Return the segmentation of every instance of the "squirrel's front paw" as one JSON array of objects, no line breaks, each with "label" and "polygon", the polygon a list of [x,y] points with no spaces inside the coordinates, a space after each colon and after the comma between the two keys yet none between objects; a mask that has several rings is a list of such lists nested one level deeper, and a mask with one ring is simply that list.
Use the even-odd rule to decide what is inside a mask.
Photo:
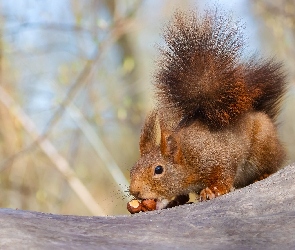
[{"label": "squirrel's front paw", "polygon": [[199,200],[200,201],[210,200],[214,198],[224,194],[228,192],[224,191],[220,191],[217,187],[213,187],[213,190],[208,187],[204,188],[206,189],[201,190]]},{"label": "squirrel's front paw", "polygon": [[215,192],[212,192],[210,188],[206,187],[205,189],[201,190],[199,200],[201,201],[210,200],[216,197],[214,193]]}]

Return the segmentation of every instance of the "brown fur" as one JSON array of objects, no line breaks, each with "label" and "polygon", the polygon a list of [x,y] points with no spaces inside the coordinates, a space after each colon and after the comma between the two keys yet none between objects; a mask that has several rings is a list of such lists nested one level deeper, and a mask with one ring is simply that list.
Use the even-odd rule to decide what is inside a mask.
[{"label": "brown fur", "polygon": [[217,129],[227,126],[238,119],[240,115],[248,111],[254,110],[266,112],[273,119],[278,112],[278,103],[284,93],[285,86],[284,75],[281,69],[281,65],[273,60],[252,58],[246,62],[240,58],[244,48],[244,40],[239,23],[234,24],[229,19],[209,11],[201,19],[194,13],[187,14],[179,12],[175,15],[173,22],[165,28],[164,37],[167,46],[161,49],[161,57],[158,64],[158,70],[155,75],[156,80],[155,84],[157,97],[159,106],[167,112],[175,112],[180,114],[184,124],[191,120],[200,119],[212,128]]},{"label": "brown fur", "polygon": [[[186,195],[191,192],[199,193],[201,200],[210,199],[228,192],[235,188],[243,187],[275,172],[282,167],[285,157],[284,149],[279,141],[274,123],[280,106],[280,101],[285,89],[284,77],[280,65],[271,60],[262,60],[252,59],[247,62],[242,62],[241,57],[244,41],[238,25],[233,25],[230,21],[216,13],[207,12],[205,16],[201,19],[194,14],[177,13],[172,23],[166,29],[164,36],[168,47],[161,50],[162,57],[159,62],[159,69],[156,75],[156,89],[158,106],[147,118],[141,134],[140,143],[141,157],[131,171],[130,193],[140,199],[172,200],[174,196]],[[161,140],[157,142],[157,127],[160,127]],[[155,173],[156,166],[162,166],[163,173]]]}]

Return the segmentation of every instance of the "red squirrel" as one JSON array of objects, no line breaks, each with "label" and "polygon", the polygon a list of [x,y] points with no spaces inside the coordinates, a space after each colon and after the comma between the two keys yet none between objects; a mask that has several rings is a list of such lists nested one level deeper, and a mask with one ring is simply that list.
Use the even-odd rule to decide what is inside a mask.
[{"label": "red squirrel", "polygon": [[171,22],[165,27],[163,36],[166,44],[160,48],[160,54],[155,75],[155,88],[156,106],[146,118],[140,137],[140,158],[130,171],[131,181],[129,190],[131,195],[138,199],[144,200],[148,199],[156,201],[157,209],[165,208],[174,198],[186,196],[191,192],[199,194],[200,201],[211,199],[229,192],[237,188],[243,187],[274,173],[283,166],[285,159],[285,151],[277,136],[276,118],[280,108],[281,101],[286,90],[286,80],[281,64],[272,59],[265,59],[253,57],[245,60],[241,57],[245,47],[245,40],[242,33],[242,26],[217,12],[208,10],[203,16],[195,13],[177,12]]}]

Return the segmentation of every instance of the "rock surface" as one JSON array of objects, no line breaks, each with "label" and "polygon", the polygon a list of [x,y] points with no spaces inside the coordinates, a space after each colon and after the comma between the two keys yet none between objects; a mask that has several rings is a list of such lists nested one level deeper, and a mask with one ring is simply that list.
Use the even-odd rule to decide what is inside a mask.
[{"label": "rock surface", "polygon": [[0,249],[144,249],[295,249],[295,163],[285,168],[268,178],[247,187],[207,202],[187,205],[164,210],[137,214],[131,216],[89,217],[56,215],[9,209],[0,209]]}]

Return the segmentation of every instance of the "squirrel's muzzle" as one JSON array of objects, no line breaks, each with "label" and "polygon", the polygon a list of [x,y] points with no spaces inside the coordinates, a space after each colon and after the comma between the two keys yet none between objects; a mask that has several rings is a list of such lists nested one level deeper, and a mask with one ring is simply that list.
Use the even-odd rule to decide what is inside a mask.
[{"label": "squirrel's muzzle", "polygon": [[134,183],[134,181],[131,181],[131,183],[129,189],[130,194],[136,198],[136,199],[140,199],[140,190],[139,186]]}]

